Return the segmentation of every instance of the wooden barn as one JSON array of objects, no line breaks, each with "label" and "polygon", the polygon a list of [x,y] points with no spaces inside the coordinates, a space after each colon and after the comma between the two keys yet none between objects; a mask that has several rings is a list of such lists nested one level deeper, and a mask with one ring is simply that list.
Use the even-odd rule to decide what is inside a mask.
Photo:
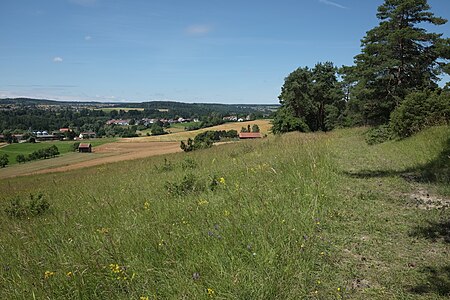
[{"label": "wooden barn", "polygon": [[80,143],[78,147],[78,151],[81,152],[89,153],[92,152],[92,145],[89,143]]},{"label": "wooden barn", "polygon": [[249,139],[262,138],[262,137],[261,133],[257,132],[242,132],[240,133],[239,134],[239,138],[242,139]]}]

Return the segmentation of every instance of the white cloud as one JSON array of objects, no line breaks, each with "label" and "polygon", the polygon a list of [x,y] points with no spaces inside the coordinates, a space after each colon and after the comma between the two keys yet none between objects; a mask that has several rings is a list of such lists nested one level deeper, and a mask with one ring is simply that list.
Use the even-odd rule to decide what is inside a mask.
[{"label": "white cloud", "polygon": [[89,35],[88,35],[83,38],[87,41],[88,41],[92,39],[93,38]]},{"label": "white cloud", "polygon": [[63,62],[63,58],[62,58],[58,56],[53,58],[53,62],[58,63],[59,63]]},{"label": "white cloud", "polygon": [[348,8],[344,6],[335,2],[327,0],[319,0],[319,2],[324,4],[329,5],[343,9],[344,9]]},{"label": "white cloud", "polygon": [[188,35],[195,36],[200,36],[205,35],[211,32],[213,28],[209,25],[202,25],[199,24],[195,25],[191,25],[186,28],[185,31]]}]

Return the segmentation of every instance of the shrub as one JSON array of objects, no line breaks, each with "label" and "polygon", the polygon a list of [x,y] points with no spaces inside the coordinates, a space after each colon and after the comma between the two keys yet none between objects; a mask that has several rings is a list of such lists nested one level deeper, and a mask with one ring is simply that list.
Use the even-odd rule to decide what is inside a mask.
[{"label": "shrub", "polygon": [[6,214],[10,217],[21,218],[41,215],[45,213],[50,207],[50,203],[47,201],[42,193],[38,193],[40,194],[34,195],[30,194],[29,198],[24,201],[20,198],[16,197],[10,200],[9,205],[5,210]]},{"label": "shrub", "polygon": [[6,154],[1,154],[0,157],[0,167],[2,168],[6,166],[9,162],[8,155]]},{"label": "shrub", "polygon": [[374,127],[368,130],[365,134],[365,139],[368,144],[371,145],[382,143],[391,139],[393,135],[392,132],[391,128],[387,125],[379,125],[381,126]]},{"label": "shrub", "polygon": [[410,93],[405,99],[405,101],[392,112],[391,117],[390,125],[394,133],[400,137],[406,137],[414,134],[429,126],[444,124],[448,124],[450,120],[450,91],[438,91],[434,92],[426,91]]},{"label": "shrub", "polygon": [[16,162],[19,163],[25,163],[27,160],[24,154],[18,154],[16,157]]},{"label": "shrub", "polygon": [[181,164],[181,168],[184,170],[191,169],[195,169],[198,165],[194,160],[190,158],[186,158]]},{"label": "shrub", "polygon": [[180,196],[186,194],[186,193],[197,192],[203,191],[205,189],[204,185],[201,184],[197,178],[197,177],[192,174],[186,174],[183,178],[181,182],[179,183],[180,184],[167,182],[165,186],[167,191],[171,194],[178,195]]},{"label": "shrub", "polygon": [[75,142],[72,146],[72,151],[75,151],[73,152],[77,151],[79,146],[80,142]]}]

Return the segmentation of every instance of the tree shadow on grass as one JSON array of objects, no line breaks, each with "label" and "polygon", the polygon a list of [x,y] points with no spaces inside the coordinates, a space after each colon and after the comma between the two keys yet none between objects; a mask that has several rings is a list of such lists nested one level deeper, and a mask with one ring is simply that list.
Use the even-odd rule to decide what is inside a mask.
[{"label": "tree shadow on grass", "polygon": [[411,231],[410,236],[413,236],[427,239],[433,242],[436,242],[442,239],[444,243],[450,244],[450,219],[436,222],[434,221],[428,221],[425,226],[417,226]]},{"label": "tree shadow on grass", "polygon": [[352,172],[344,171],[342,172],[345,176],[364,179],[367,178],[378,178],[400,176],[409,181],[449,184],[450,182],[450,136],[445,143],[443,151],[432,161],[426,164],[413,167],[398,171],[399,170],[362,170],[358,172]]},{"label": "tree shadow on grass", "polygon": [[420,295],[428,293],[434,293],[443,296],[450,296],[450,265],[442,267],[426,267],[420,271],[426,275],[427,279],[425,283],[417,285],[411,289],[411,292],[415,293]]}]

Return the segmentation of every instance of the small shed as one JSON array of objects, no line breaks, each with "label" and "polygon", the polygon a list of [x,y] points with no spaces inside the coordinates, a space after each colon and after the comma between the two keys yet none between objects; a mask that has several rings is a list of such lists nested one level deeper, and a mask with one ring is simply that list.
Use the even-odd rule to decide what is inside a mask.
[{"label": "small shed", "polygon": [[242,139],[249,139],[262,138],[262,137],[261,133],[257,132],[242,132],[240,133],[239,134],[239,138]]},{"label": "small shed", "polygon": [[84,152],[88,153],[92,152],[92,145],[89,143],[80,143],[78,147],[78,151],[80,152]]}]

